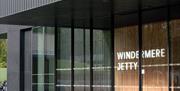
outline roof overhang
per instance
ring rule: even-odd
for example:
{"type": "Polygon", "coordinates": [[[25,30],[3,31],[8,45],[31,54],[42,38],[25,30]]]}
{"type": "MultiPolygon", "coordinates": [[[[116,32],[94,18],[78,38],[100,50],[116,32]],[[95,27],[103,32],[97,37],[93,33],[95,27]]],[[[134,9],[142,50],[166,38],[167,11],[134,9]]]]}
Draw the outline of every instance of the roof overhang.
{"type": "MultiPolygon", "coordinates": [[[[0,24],[4,24],[21,25],[40,26],[55,26],[55,23],[57,26],[64,27],[71,27],[72,23],[72,19],[73,17],[75,27],[89,27],[90,15],[90,4],[89,0],[78,0],[75,2],[74,3],[74,8],[72,8],[71,3],[72,3],[71,0],[63,0],[61,1],[47,5],[33,9],[22,12],[12,15],[0,18],[0,24]],[[71,12],[74,11],[74,13],[71,12]]],[[[96,5],[94,5],[93,9],[94,17],[97,17],[93,19],[96,21],[94,21],[95,25],[94,27],[100,28],[104,27],[102,28],[109,26],[104,22],[110,22],[110,4],[109,0],[95,0],[96,5]]],[[[110,26],[110,23],[109,24],[110,26]]]]}
{"type": "MultiPolygon", "coordinates": [[[[71,4],[72,4],[71,0],[63,0],[58,2],[47,5],[33,9],[22,12],[12,15],[0,18],[0,24],[24,25],[37,26],[54,26],[56,25],[62,27],[71,27],[73,21],[75,27],[89,27],[91,18],[90,15],[90,4],[89,0],[76,0],[76,2],[74,2],[74,7],[72,8],[71,4]],[[74,11],[74,13],[71,12],[74,11]]],[[[93,27],[96,28],[109,28],[111,24],[111,13],[110,0],[93,0],[95,1],[92,10],[93,8],[93,27]]],[[[144,23],[152,22],[157,21],[162,21],[166,20],[167,16],[167,9],[166,5],[157,6],[155,7],[150,8],[152,7],[142,9],[143,16],[142,18],[144,23]]],[[[125,12],[130,12],[125,14],[123,12],[115,13],[119,14],[115,17],[115,24],[118,25],[125,25],[138,24],[138,17],[137,10],[128,10],[125,12]]],[[[171,18],[176,19],[174,18],[179,18],[180,14],[180,12],[177,12],[180,8],[179,4],[175,3],[171,6],[171,18]]],[[[127,5],[129,9],[132,7],[127,5]]],[[[129,0],[127,1],[132,1],[130,0],[129,0]]]]}

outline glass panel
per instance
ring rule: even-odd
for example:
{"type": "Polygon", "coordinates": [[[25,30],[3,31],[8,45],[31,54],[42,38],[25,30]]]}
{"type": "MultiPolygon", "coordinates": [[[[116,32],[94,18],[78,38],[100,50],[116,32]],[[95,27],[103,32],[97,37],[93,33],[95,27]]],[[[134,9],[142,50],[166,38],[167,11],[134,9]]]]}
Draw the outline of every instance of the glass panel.
{"type": "Polygon", "coordinates": [[[65,85],[63,86],[57,86],[56,90],[57,88],[57,91],[71,91],[71,87],[69,85],[65,85]]]}
{"type": "Polygon", "coordinates": [[[74,40],[75,40],[74,49],[75,49],[74,52],[75,57],[74,58],[75,61],[74,66],[74,83],[75,91],[82,91],[89,90],[90,84],[90,56],[89,49],[90,51],[89,43],[90,41],[89,30],[85,29],[75,29],[74,40]]]}
{"type": "Polygon", "coordinates": [[[111,63],[110,65],[111,59],[111,32],[107,30],[93,30],[93,59],[94,57],[93,62],[93,87],[95,91],[103,90],[104,91],[110,91],[111,85],[111,76],[110,78],[111,74],[110,75],[111,71],[111,63]]]}
{"type": "Polygon", "coordinates": [[[139,49],[138,38],[138,18],[138,14],[132,14],[128,15],[116,15],[115,18],[115,56],[115,91],[139,91],[139,72],[138,65],[139,57],[138,53],[139,49]]]}
{"type": "Polygon", "coordinates": [[[58,36],[57,41],[58,39],[57,44],[57,53],[58,51],[57,58],[58,56],[57,63],[57,68],[60,69],[70,69],[71,67],[71,29],[69,28],[58,28],[58,34],[57,38],[58,36]]]}
{"type": "Polygon", "coordinates": [[[57,82],[59,82],[56,84],[61,86],[62,84],[62,86],[65,85],[71,85],[71,70],[69,69],[57,69],[58,71],[56,75],[58,76],[57,78],[57,82]]]}
{"type": "Polygon", "coordinates": [[[77,86],[73,89],[76,91],[90,91],[89,87],[77,87],[77,86]]]}
{"type": "Polygon", "coordinates": [[[57,81],[56,88],[57,86],[57,91],[70,91],[71,89],[71,29],[69,28],[58,28],[57,33],[58,33],[57,36],[57,49],[56,47],[57,51],[57,69],[56,67],[57,75],[56,73],[57,78],[56,83],[57,81]]]}
{"type": "Polygon", "coordinates": [[[171,84],[172,91],[179,91],[180,89],[180,81],[179,83],[180,79],[180,73],[179,75],[180,69],[180,55],[179,57],[180,51],[180,30],[179,26],[180,24],[180,20],[178,19],[174,20],[172,20],[171,23],[171,28],[172,44],[172,60],[173,58],[172,62],[171,67],[172,65],[172,70],[171,74],[172,78],[170,79],[172,79],[171,84]]]}
{"type": "Polygon", "coordinates": [[[169,67],[168,60],[168,50],[167,52],[168,45],[167,28],[167,24],[164,20],[166,19],[166,9],[159,9],[155,10],[147,11],[143,12],[143,20],[142,43],[143,50],[142,48],[142,59],[143,57],[142,64],[142,69],[143,81],[142,79],[143,87],[143,91],[168,91],[168,81],[169,83],[168,76],[168,65],[169,67]],[[161,14],[160,13],[157,17],[156,15],[155,12],[160,12],[161,14]]]}
{"type": "Polygon", "coordinates": [[[33,28],[33,36],[32,51],[32,55],[33,57],[32,62],[33,70],[32,75],[33,81],[32,83],[33,91],[54,91],[54,65],[55,61],[54,56],[54,28],[50,27],[36,27],[38,28],[33,28]]]}
{"type": "MultiPolygon", "coordinates": [[[[170,26],[171,30],[170,28],[171,44],[171,52],[172,58],[171,63],[170,67],[171,65],[171,87],[172,91],[180,91],[180,15],[179,8],[180,10],[180,5],[176,6],[171,8],[171,19],[172,19],[170,23],[170,26]]],[[[174,1],[179,1],[177,0],[171,0],[174,1]]]]}
{"type": "Polygon", "coordinates": [[[143,55],[142,53],[143,61],[143,91],[168,91],[168,71],[167,48],[167,32],[166,25],[168,23],[162,22],[152,22],[154,23],[144,24],[143,29],[143,55]]]}
{"type": "Polygon", "coordinates": [[[89,24],[90,16],[89,18],[90,8],[90,0],[76,0],[74,3],[73,7],[74,9],[74,17],[73,15],[74,21],[74,55],[74,91],[89,91],[90,89],[90,39],[89,24]]]}
{"type": "Polygon", "coordinates": [[[93,91],[110,91],[112,86],[111,83],[111,47],[111,12],[110,14],[111,9],[111,5],[110,5],[111,0],[92,0],[93,3],[92,8],[93,26],[93,31],[92,29],[93,35],[93,55],[92,53],[93,59],[93,67],[92,66],[93,73],[92,77],[93,79],[93,91]]]}

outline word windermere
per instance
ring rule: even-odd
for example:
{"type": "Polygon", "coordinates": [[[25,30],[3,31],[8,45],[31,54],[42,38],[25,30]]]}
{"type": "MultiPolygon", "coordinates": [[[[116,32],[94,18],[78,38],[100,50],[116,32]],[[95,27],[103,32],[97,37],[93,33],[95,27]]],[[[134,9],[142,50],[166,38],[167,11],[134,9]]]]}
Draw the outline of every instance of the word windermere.
{"type": "MultiPolygon", "coordinates": [[[[152,58],[161,57],[165,57],[165,49],[154,49],[150,50],[146,50],[142,51],[142,58],[152,58]]],[[[130,51],[126,52],[117,52],[117,56],[118,60],[131,59],[138,59],[139,57],[139,51],[130,51]]]]}
{"type": "MultiPolygon", "coordinates": [[[[165,50],[163,47],[162,49],[158,49],[144,50],[142,52],[142,56],[141,54],[142,58],[152,58],[165,57],[165,53],[166,55],[165,50]]],[[[117,52],[117,59],[120,60],[126,60],[135,59],[139,59],[139,51],[129,51],[125,52],[117,52]]],[[[118,66],[117,70],[134,70],[132,69],[136,70],[138,66],[138,62],[124,62],[122,63],[118,63],[118,66]]]]}

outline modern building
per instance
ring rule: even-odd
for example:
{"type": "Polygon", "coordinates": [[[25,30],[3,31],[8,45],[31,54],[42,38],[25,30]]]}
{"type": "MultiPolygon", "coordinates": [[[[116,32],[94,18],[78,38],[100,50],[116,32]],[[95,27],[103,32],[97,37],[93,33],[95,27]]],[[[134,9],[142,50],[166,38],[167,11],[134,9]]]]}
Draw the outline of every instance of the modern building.
{"type": "Polygon", "coordinates": [[[8,91],[180,91],[180,10],[180,0],[0,0],[0,34],[5,36],[8,40],[8,68],[7,87],[8,91]]]}

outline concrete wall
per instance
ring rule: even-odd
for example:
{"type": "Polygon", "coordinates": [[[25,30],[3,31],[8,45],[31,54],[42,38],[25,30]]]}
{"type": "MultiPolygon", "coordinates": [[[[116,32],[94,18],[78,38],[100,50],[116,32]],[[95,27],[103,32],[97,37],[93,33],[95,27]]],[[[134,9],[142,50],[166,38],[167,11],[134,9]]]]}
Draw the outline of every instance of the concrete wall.
{"type": "Polygon", "coordinates": [[[8,57],[7,62],[7,66],[8,64],[7,71],[8,69],[7,73],[8,87],[8,91],[20,91],[20,49],[21,51],[20,44],[20,30],[23,29],[31,27],[29,26],[13,25],[0,25],[0,34],[5,33],[7,33],[8,43],[8,48],[7,59],[8,57]]]}
{"type": "Polygon", "coordinates": [[[19,87],[20,83],[20,31],[13,30],[15,31],[8,31],[8,63],[7,61],[8,65],[8,70],[7,74],[8,82],[7,80],[8,85],[7,88],[8,86],[8,91],[20,91],[20,85],[19,87]]]}

